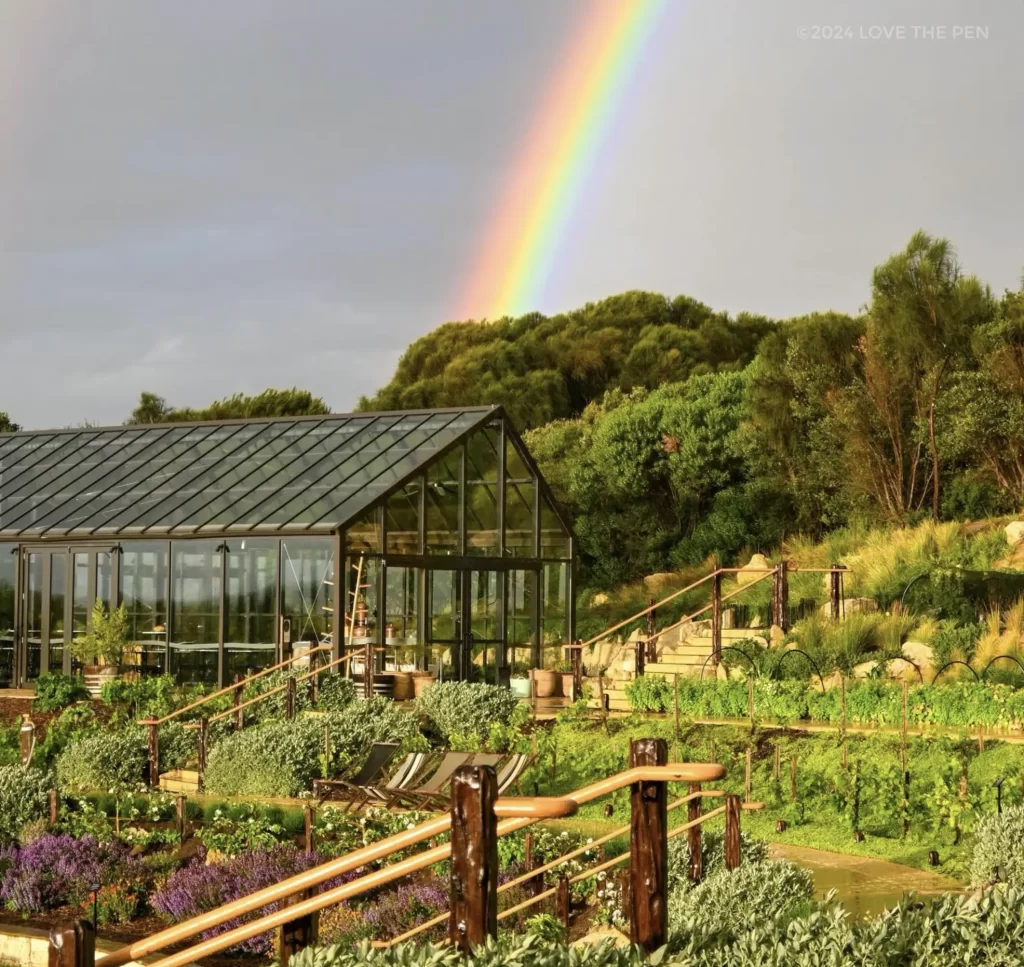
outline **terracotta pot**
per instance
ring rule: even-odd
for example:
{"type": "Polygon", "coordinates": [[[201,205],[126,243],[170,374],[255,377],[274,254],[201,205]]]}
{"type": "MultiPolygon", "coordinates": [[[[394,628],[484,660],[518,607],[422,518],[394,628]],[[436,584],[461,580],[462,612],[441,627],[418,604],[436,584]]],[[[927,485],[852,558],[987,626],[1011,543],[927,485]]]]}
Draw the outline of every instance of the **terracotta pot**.
{"type": "Polygon", "coordinates": [[[565,698],[574,699],[573,690],[573,682],[574,676],[572,672],[566,673],[560,673],[562,694],[565,698]]]}
{"type": "Polygon", "coordinates": [[[396,701],[408,701],[413,695],[414,688],[412,674],[406,672],[396,671],[391,673],[394,681],[394,691],[393,696],[396,701]]]}
{"type": "Polygon", "coordinates": [[[436,681],[436,677],[430,673],[413,673],[412,680],[413,693],[416,698],[422,695],[425,690],[436,681]]]}
{"type": "Polygon", "coordinates": [[[553,697],[557,694],[560,683],[560,674],[554,671],[539,669],[534,669],[532,673],[533,677],[534,695],[537,698],[549,698],[553,697]]]}

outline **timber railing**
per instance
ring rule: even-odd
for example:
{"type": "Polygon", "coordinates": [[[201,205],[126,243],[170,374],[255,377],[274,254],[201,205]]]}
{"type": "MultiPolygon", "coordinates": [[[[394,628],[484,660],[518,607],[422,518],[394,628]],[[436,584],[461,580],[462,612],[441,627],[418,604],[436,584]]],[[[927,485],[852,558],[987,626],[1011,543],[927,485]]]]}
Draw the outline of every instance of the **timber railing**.
{"type": "Polygon", "coordinates": [[[839,563],[827,568],[807,568],[793,567],[785,560],[770,568],[717,568],[703,577],[657,601],[651,600],[648,606],[587,640],[570,645],[574,680],[574,694],[580,694],[582,683],[582,657],[584,648],[594,646],[642,618],[647,618],[646,628],[633,646],[636,651],[636,675],[643,675],[646,663],[657,661],[657,639],[709,611],[712,635],[712,652],[716,665],[722,657],[722,603],[744,593],[770,576],[773,581],[771,600],[771,623],[788,632],[789,610],[789,574],[794,573],[817,573],[830,575],[830,613],[833,619],[842,618],[844,609],[843,577],[850,570],[839,563]],[[710,582],[711,598],[705,606],[656,631],[656,611],[669,602],[710,582]],[[742,574],[757,575],[727,594],[722,595],[722,576],[742,574]]]}
{"type": "MultiPolygon", "coordinates": [[[[498,798],[495,770],[489,766],[463,766],[453,777],[450,812],[301,873],[105,955],[104,967],[116,967],[163,952],[149,967],[185,967],[273,929],[278,931],[278,962],[285,965],[293,954],[316,942],[318,911],[387,885],[407,875],[451,859],[448,941],[465,951],[498,932],[498,838],[544,820],[572,816],[580,806],[628,786],[631,790],[630,852],[614,858],[609,865],[630,861],[630,929],[633,941],[652,952],[666,942],[668,783],[689,782],[690,794],[682,799],[695,811],[686,827],[699,854],[699,825],[722,814],[726,819],[726,863],[733,869],[740,862],[739,796],[725,796],[725,805],[701,816],[699,804],[702,797],[723,795],[717,790],[702,791],[701,784],[723,778],[726,769],[718,764],[667,762],[667,743],[662,739],[639,739],[631,743],[629,769],[561,797],[498,798]],[[451,839],[376,870],[371,865],[449,832],[451,839]],[[208,933],[273,903],[278,909],[211,937],[208,933]],[[316,892],[319,887],[340,876],[363,871],[357,879],[316,892]],[[175,952],[166,954],[168,948],[203,935],[207,937],[175,952]]],[[[51,966],[93,967],[95,940],[90,923],[58,924],[51,932],[51,966]]]]}
{"type": "Polygon", "coordinates": [[[245,724],[245,709],[281,693],[285,693],[285,714],[288,719],[294,718],[296,711],[297,684],[308,681],[310,704],[315,708],[318,703],[320,674],[338,668],[363,652],[353,652],[325,663],[320,663],[320,654],[331,650],[331,645],[320,645],[246,677],[238,676],[232,684],[160,718],[140,720],[138,724],[148,729],[148,753],[150,785],[156,787],[159,783],[159,727],[168,722],[178,719],[230,694],[234,697],[232,706],[210,715],[203,715],[185,724],[185,728],[198,730],[198,772],[201,777],[205,768],[209,725],[229,717],[234,718],[234,730],[241,730],[245,724]],[[310,670],[300,675],[291,675],[281,684],[261,692],[244,702],[243,695],[246,687],[270,674],[293,666],[300,662],[308,662],[310,670]]]}

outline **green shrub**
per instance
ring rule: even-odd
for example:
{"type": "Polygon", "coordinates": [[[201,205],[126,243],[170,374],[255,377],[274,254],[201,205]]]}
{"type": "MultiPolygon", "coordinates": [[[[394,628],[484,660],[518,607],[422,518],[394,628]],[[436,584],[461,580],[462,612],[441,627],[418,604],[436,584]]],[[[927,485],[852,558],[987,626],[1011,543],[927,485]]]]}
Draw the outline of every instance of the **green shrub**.
{"type": "Polygon", "coordinates": [[[445,741],[449,741],[453,735],[464,735],[473,734],[486,737],[494,723],[507,725],[519,702],[508,688],[480,683],[460,682],[441,682],[430,686],[415,700],[415,711],[427,720],[429,728],[445,741]]]}
{"type": "MultiPolygon", "coordinates": [[[[410,750],[418,743],[424,742],[418,731],[416,719],[394,702],[381,696],[375,696],[368,700],[354,702],[339,711],[320,720],[319,734],[322,738],[324,726],[329,730],[331,750],[330,773],[334,775],[365,757],[373,742],[396,742],[403,746],[403,751],[410,750]]],[[[440,686],[434,685],[427,692],[440,686]]]]}
{"type": "Polygon", "coordinates": [[[773,920],[814,896],[814,885],[811,873],[788,862],[765,861],[757,863],[745,863],[732,872],[722,869],[704,877],[701,883],[693,887],[679,886],[671,892],[668,903],[670,930],[685,929],[685,925],[697,919],[715,923],[719,929],[737,930],[758,919],[773,920]]]}
{"type": "Polygon", "coordinates": [[[187,729],[181,720],[175,719],[158,726],[159,767],[161,772],[185,768],[198,760],[198,732],[194,729],[187,729]]]}
{"type": "Polygon", "coordinates": [[[20,766],[11,765],[0,767],[0,846],[6,845],[15,839],[23,826],[27,823],[44,818],[48,815],[50,789],[53,785],[52,775],[37,769],[23,770],[20,766]]]}
{"type": "Polygon", "coordinates": [[[631,709],[637,711],[665,712],[672,707],[673,700],[672,693],[672,687],[666,679],[660,676],[641,675],[629,682],[625,688],[625,693],[631,709]]]}
{"type": "Polygon", "coordinates": [[[1024,805],[1007,807],[1001,815],[988,815],[981,819],[975,828],[970,864],[970,882],[976,885],[992,880],[994,870],[998,868],[1000,881],[1019,887],[1024,885],[1024,805]]]}
{"type": "Polygon", "coordinates": [[[320,711],[336,712],[345,709],[355,701],[356,695],[355,683],[351,679],[338,674],[322,674],[320,680],[317,707],[320,711]]]}
{"type": "MultiPolygon", "coordinates": [[[[101,700],[113,709],[116,717],[135,720],[147,718],[162,718],[178,708],[191,703],[203,692],[202,686],[189,685],[185,686],[179,685],[171,674],[141,678],[133,682],[118,678],[105,682],[101,688],[101,700]]],[[[210,715],[210,709],[205,709],[204,714],[210,715]]]]}
{"type": "Polygon", "coordinates": [[[88,693],[81,678],[74,676],[68,676],[58,673],[40,675],[36,682],[36,696],[32,705],[33,709],[40,712],[52,712],[63,709],[76,702],[89,698],[88,693]]]}
{"type": "Polygon", "coordinates": [[[89,733],[74,740],[60,753],[56,764],[57,777],[62,788],[74,790],[118,790],[137,785],[143,781],[145,768],[148,760],[148,745],[146,733],[142,728],[131,726],[121,730],[89,733]]]}
{"type": "Polygon", "coordinates": [[[323,723],[307,716],[291,720],[267,721],[227,735],[213,746],[209,753],[204,779],[204,789],[211,794],[230,796],[294,796],[310,788],[313,779],[318,773],[318,759],[323,743],[323,723]]]}
{"type": "MultiPolygon", "coordinates": [[[[688,875],[691,855],[688,839],[679,835],[668,842],[668,883],[670,891],[688,888],[691,884],[688,875]]],[[[719,830],[709,829],[703,831],[701,839],[702,853],[702,876],[704,880],[714,876],[725,869],[724,834],[719,830]]],[[[745,832],[741,832],[741,864],[757,865],[764,863],[768,856],[768,847],[766,842],[754,838],[745,832]]]]}

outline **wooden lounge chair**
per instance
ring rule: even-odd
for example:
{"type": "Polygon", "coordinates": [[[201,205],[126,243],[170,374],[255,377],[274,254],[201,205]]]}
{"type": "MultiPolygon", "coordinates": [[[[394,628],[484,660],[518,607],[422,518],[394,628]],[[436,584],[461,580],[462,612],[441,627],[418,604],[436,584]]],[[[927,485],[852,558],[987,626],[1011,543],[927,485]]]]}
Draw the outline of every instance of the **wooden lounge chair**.
{"type": "Polygon", "coordinates": [[[515,753],[506,763],[498,775],[498,796],[502,795],[514,785],[518,786],[519,781],[526,770],[534,761],[534,755],[526,753],[515,753]]]}
{"type": "Polygon", "coordinates": [[[362,797],[359,801],[353,800],[351,808],[358,809],[368,805],[390,807],[398,804],[397,795],[412,785],[424,771],[427,764],[432,757],[430,752],[414,752],[408,754],[386,784],[372,784],[361,787],[362,797]]]}
{"type": "Polygon", "coordinates": [[[472,757],[472,753],[463,753],[447,752],[427,782],[415,789],[398,791],[394,796],[397,800],[414,808],[438,808],[439,801],[443,803],[445,796],[444,790],[456,770],[463,765],[467,764],[472,757]]]}
{"type": "Polygon", "coordinates": [[[314,796],[321,801],[331,800],[349,802],[358,801],[365,797],[364,788],[380,780],[385,768],[397,752],[399,747],[398,743],[374,743],[362,767],[352,777],[326,780],[314,780],[313,787],[314,796]]]}

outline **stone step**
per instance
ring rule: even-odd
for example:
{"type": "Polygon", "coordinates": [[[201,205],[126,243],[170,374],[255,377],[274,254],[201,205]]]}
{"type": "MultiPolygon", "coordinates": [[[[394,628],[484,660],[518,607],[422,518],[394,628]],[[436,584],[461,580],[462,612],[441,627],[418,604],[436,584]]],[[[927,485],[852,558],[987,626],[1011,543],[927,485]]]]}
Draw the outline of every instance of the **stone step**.
{"type": "Polygon", "coordinates": [[[160,775],[159,780],[160,789],[167,792],[182,793],[196,793],[199,789],[199,775],[197,771],[191,770],[172,770],[160,775]]]}

